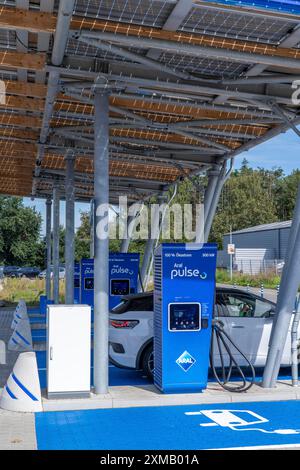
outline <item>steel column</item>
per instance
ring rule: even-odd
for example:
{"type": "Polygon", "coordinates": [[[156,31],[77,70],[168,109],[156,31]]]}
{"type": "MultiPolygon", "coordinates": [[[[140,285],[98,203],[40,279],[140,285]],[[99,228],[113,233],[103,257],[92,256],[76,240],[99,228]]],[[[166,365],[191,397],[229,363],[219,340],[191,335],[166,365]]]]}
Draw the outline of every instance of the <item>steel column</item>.
{"type": "Polygon", "coordinates": [[[52,253],[51,246],[51,222],[52,202],[50,198],[49,197],[46,201],[46,295],[49,300],[51,297],[51,251],[52,253]]]}
{"type": "Polygon", "coordinates": [[[128,216],[127,222],[126,225],[126,237],[123,238],[121,243],[120,250],[121,253],[127,253],[128,251],[132,235],[133,229],[134,229],[136,216],[128,216]]]}
{"type": "Polygon", "coordinates": [[[272,330],[268,355],[263,377],[262,386],[265,388],[271,388],[275,386],[279,371],[283,352],[292,316],[295,306],[295,300],[298,290],[300,282],[300,270],[299,266],[300,252],[300,185],[299,187],[292,225],[288,242],[289,251],[287,254],[282,276],[283,283],[280,286],[275,317],[272,330]]]}
{"type": "Polygon", "coordinates": [[[109,290],[109,248],[108,225],[109,192],[109,106],[108,93],[96,90],[94,100],[94,110],[95,114],[94,129],[94,213],[95,220],[94,261],[94,381],[95,393],[100,394],[108,393],[108,330],[109,298],[108,294],[109,290]]]}
{"type": "Polygon", "coordinates": [[[94,246],[95,232],[94,213],[94,202],[93,198],[90,202],[90,258],[94,258],[94,246]]]}
{"type": "Polygon", "coordinates": [[[62,63],[67,42],[69,33],[69,29],[74,7],[75,0],[60,0],[55,34],[53,47],[51,61],[53,65],[59,65],[62,63]]]}
{"type": "Polygon", "coordinates": [[[223,186],[225,182],[226,164],[225,162],[220,171],[216,181],[214,183],[214,187],[209,191],[209,195],[210,203],[207,207],[207,211],[204,207],[205,213],[205,218],[204,237],[204,241],[207,242],[208,240],[214,217],[216,212],[219,200],[223,186]]]}
{"type": "MultiPolygon", "coordinates": [[[[147,276],[148,270],[149,265],[154,251],[155,245],[160,233],[160,211],[158,207],[154,214],[154,218],[151,221],[151,228],[154,233],[150,233],[145,247],[142,264],[140,271],[139,292],[141,292],[145,286],[145,281],[147,276]]],[[[157,199],[158,204],[160,205],[163,199],[161,195],[157,199]]]]}
{"type": "Polygon", "coordinates": [[[74,304],[74,278],[75,244],[74,216],[75,194],[74,182],[75,164],[75,157],[73,151],[67,151],[65,158],[66,162],[66,180],[65,185],[66,207],[65,215],[66,217],[65,240],[65,268],[66,272],[65,279],[65,304],[74,304]]]}
{"type": "MultiPolygon", "coordinates": [[[[220,173],[220,169],[218,165],[214,165],[207,173],[208,177],[208,183],[205,191],[203,204],[204,208],[204,234],[203,232],[203,228],[201,223],[198,224],[198,227],[196,224],[196,233],[195,242],[198,243],[203,242],[202,237],[205,236],[205,232],[206,222],[208,218],[213,197],[215,193],[219,175],[220,173]]],[[[198,213],[198,218],[200,215],[198,213]]]]}
{"type": "Polygon", "coordinates": [[[60,202],[59,189],[57,184],[54,184],[53,191],[53,264],[53,299],[55,304],[59,304],[59,239],[60,217],[60,202]]]}

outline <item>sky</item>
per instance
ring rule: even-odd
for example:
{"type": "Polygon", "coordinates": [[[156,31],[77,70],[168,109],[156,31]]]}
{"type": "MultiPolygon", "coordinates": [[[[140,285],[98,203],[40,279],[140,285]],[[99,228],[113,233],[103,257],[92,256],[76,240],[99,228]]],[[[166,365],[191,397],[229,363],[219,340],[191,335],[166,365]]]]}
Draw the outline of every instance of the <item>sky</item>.
{"type": "MultiPolygon", "coordinates": [[[[239,168],[244,158],[248,160],[250,166],[255,168],[258,167],[263,167],[267,169],[271,169],[275,167],[280,167],[284,169],[285,174],[289,174],[294,170],[300,167],[300,139],[293,131],[289,131],[284,134],[282,134],[246,152],[244,152],[237,157],[235,163],[235,168],[239,168]]],[[[26,206],[33,207],[42,214],[43,219],[42,230],[42,235],[45,235],[45,201],[40,199],[36,199],[32,202],[30,198],[24,198],[24,203],[26,206]]],[[[88,203],[75,203],[75,228],[78,228],[80,224],[80,211],[84,211],[89,210],[90,206],[88,203]]],[[[64,227],[65,211],[65,203],[61,201],[60,222],[64,227]]]]}

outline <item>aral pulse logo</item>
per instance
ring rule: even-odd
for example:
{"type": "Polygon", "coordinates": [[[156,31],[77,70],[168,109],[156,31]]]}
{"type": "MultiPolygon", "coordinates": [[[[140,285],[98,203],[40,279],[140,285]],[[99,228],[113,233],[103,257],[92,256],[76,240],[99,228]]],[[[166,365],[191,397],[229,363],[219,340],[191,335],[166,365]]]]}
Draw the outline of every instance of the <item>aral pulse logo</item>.
{"type": "Polygon", "coordinates": [[[207,278],[207,274],[206,272],[202,272],[198,269],[193,269],[183,265],[183,263],[175,263],[173,268],[171,271],[171,279],[177,278],[178,277],[189,278],[194,277],[198,278],[203,279],[203,280],[207,278]]]}
{"type": "Polygon", "coordinates": [[[176,361],[177,365],[180,367],[186,372],[196,363],[196,361],[191,355],[188,351],[184,351],[181,355],[176,361]]]}

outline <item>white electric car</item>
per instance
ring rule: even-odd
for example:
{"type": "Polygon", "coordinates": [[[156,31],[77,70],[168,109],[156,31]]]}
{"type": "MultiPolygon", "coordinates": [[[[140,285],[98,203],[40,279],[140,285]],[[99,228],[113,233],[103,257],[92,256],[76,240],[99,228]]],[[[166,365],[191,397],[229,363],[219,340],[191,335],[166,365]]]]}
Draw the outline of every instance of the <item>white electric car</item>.
{"type": "MultiPolygon", "coordinates": [[[[220,319],[224,324],[224,329],[255,367],[264,367],[266,359],[271,330],[275,309],[275,304],[258,296],[240,289],[224,288],[217,288],[214,317],[220,319]]],[[[111,362],[118,367],[142,370],[151,377],[153,373],[153,322],[154,318],[153,307],[153,293],[147,293],[125,296],[120,304],[114,308],[110,315],[109,343],[109,353],[111,362]]],[[[289,334],[286,343],[282,360],[282,366],[289,366],[291,362],[291,335],[289,334]]],[[[245,365],[245,361],[237,351],[232,350],[239,365],[245,365]]],[[[216,367],[221,365],[218,353],[214,349],[214,362],[216,367]]]]}

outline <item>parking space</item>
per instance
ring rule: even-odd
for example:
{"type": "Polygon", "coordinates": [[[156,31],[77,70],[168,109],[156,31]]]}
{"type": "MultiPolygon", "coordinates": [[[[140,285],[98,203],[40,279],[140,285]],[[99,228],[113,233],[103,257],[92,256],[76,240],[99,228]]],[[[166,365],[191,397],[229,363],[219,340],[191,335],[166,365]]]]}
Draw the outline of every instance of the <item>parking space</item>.
{"type": "Polygon", "coordinates": [[[237,403],[233,404],[157,407],[121,409],[54,412],[36,414],[36,429],[38,449],[43,450],[58,449],[56,450],[77,449],[97,450],[106,449],[116,450],[121,449],[185,449],[215,449],[272,446],[278,447],[290,446],[295,447],[300,446],[300,428],[299,423],[300,401],[284,402],[237,403]]]}

